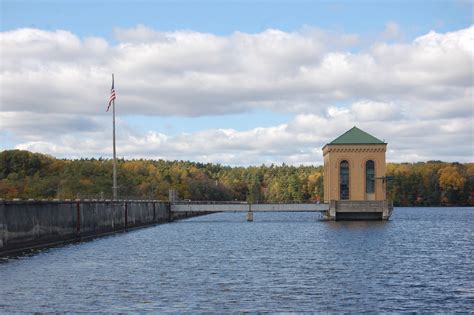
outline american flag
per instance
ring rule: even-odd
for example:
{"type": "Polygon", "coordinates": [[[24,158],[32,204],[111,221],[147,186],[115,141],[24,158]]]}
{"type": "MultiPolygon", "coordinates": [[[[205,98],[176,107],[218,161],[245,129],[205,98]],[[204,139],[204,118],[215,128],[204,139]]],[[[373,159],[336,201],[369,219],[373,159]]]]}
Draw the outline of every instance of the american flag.
{"type": "Polygon", "coordinates": [[[108,106],[106,112],[108,112],[110,107],[112,103],[116,98],[116,95],[114,87],[114,76],[112,73],[112,84],[111,91],[109,99],[108,106]]]}

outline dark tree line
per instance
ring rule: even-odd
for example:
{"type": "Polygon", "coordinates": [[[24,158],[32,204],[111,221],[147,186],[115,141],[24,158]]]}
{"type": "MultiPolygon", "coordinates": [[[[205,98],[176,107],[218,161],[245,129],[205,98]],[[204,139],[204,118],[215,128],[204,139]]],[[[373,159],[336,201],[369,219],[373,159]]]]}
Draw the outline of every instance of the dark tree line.
{"type": "MultiPolygon", "coordinates": [[[[270,202],[323,200],[323,166],[312,166],[266,165],[246,167],[232,167],[215,164],[183,161],[145,160],[127,160],[119,159],[118,164],[119,194],[121,198],[140,199],[156,199],[167,200],[169,188],[177,189],[180,198],[195,200],[246,200],[254,202],[270,202]]],[[[58,159],[47,155],[18,150],[7,150],[0,152],[0,198],[7,199],[19,198],[50,199],[65,199],[86,198],[95,199],[110,198],[111,194],[112,161],[108,159],[80,159],[76,160],[58,159]]],[[[409,206],[456,205],[474,205],[474,163],[448,163],[437,161],[414,163],[387,163],[387,174],[394,177],[388,184],[387,192],[389,199],[394,200],[395,205],[409,206]]]]}

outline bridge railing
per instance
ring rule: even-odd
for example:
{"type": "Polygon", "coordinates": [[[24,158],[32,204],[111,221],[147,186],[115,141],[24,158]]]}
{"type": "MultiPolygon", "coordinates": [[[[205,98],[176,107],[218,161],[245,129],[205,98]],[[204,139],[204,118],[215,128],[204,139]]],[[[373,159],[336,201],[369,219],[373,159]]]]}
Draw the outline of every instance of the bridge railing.
{"type": "Polygon", "coordinates": [[[245,205],[250,204],[276,204],[274,205],[283,204],[324,204],[319,202],[297,201],[273,202],[255,201],[256,202],[240,201],[205,201],[183,200],[177,200],[179,201],[174,201],[173,204],[204,204],[240,204],[238,205],[243,204],[245,205]]]}
{"type": "Polygon", "coordinates": [[[244,201],[203,201],[185,200],[180,200],[172,202],[174,204],[248,204],[248,202],[244,201]]]}

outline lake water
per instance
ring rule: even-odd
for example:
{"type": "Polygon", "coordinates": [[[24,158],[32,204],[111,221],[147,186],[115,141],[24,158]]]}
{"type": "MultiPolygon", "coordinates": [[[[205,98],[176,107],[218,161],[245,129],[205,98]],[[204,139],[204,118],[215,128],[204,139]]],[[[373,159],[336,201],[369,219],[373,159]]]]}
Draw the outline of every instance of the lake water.
{"type": "Polygon", "coordinates": [[[474,311],[474,283],[473,246],[474,208],[396,208],[390,222],[322,222],[317,213],[254,213],[254,222],[246,222],[244,213],[219,213],[114,235],[93,240],[35,252],[29,255],[0,259],[0,313],[69,311],[80,312],[212,312],[259,311],[400,312],[423,311],[429,312],[474,311]]]}

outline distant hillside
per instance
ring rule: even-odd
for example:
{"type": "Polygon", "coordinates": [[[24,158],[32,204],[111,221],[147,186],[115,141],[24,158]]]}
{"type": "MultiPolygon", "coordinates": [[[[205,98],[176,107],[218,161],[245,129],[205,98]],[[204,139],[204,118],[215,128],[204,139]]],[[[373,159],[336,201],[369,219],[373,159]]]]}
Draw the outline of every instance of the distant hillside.
{"type": "MultiPolygon", "coordinates": [[[[118,160],[119,198],[146,199],[167,199],[169,188],[177,189],[181,198],[195,200],[240,200],[276,202],[287,201],[303,201],[323,199],[323,170],[321,166],[274,166],[230,167],[217,164],[207,164],[185,161],[143,160],[118,160]]],[[[89,198],[110,198],[112,182],[112,161],[108,159],[87,159],[73,160],[59,159],[46,155],[18,150],[8,150],[0,152],[0,198],[6,199],[19,198],[58,198],[62,199],[89,198]]],[[[387,163],[387,174],[395,177],[388,185],[388,198],[394,200],[395,205],[412,206],[455,205],[474,205],[474,163],[448,163],[437,161],[414,163],[387,163]]]]}

